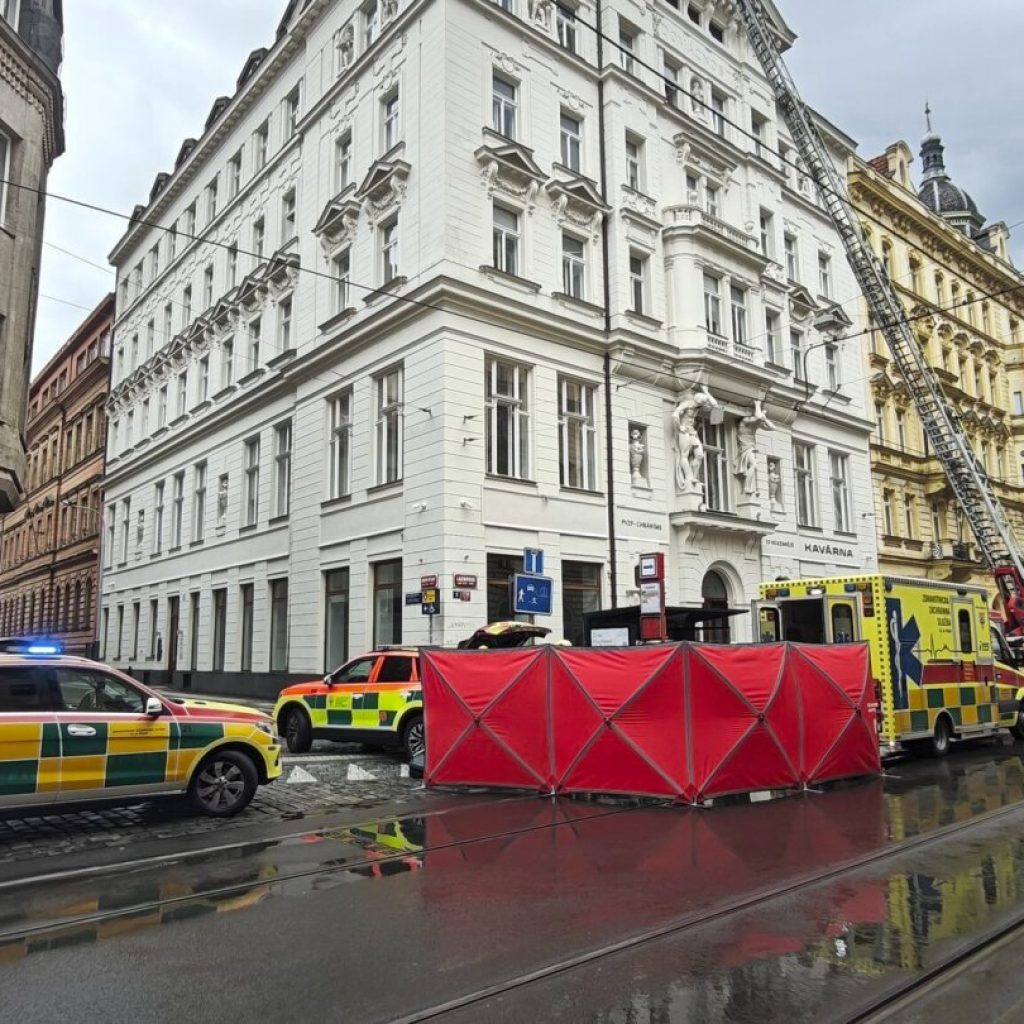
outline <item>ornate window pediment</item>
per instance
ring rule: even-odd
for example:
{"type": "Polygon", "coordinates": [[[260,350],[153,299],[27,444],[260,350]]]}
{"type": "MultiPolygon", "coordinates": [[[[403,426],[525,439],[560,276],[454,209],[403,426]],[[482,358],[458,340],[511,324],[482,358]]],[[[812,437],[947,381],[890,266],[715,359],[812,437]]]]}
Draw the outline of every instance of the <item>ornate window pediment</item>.
{"type": "Polygon", "coordinates": [[[815,318],[814,324],[817,329],[824,332],[837,332],[845,330],[853,326],[853,322],[839,304],[831,303],[820,310],[815,318]]]}
{"type": "Polygon", "coordinates": [[[790,290],[789,302],[791,316],[798,321],[806,321],[814,314],[818,312],[818,307],[809,291],[803,286],[799,284],[793,284],[790,290]]]}
{"type": "Polygon", "coordinates": [[[238,287],[237,301],[240,307],[249,312],[253,312],[260,307],[264,291],[264,279],[265,267],[260,267],[245,278],[238,287]]]}
{"type": "Polygon", "coordinates": [[[237,287],[217,302],[209,314],[209,320],[215,327],[223,328],[230,325],[236,313],[236,304],[239,288],[237,287]]]}
{"type": "Polygon", "coordinates": [[[508,139],[488,129],[484,129],[485,143],[475,151],[474,156],[482,168],[482,180],[491,198],[498,192],[525,202],[528,212],[532,211],[539,188],[547,179],[547,175],[536,162],[531,149],[508,139]]]}
{"type": "Polygon", "coordinates": [[[402,159],[378,159],[371,167],[361,184],[354,194],[354,198],[361,201],[372,224],[401,203],[406,191],[411,165],[402,159]]]}
{"type": "Polygon", "coordinates": [[[556,222],[560,224],[569,224],[588,230],[595,238],[599,233],[602,214],[610,209],[609,205],[603,201],[594,182],[582,176],[575,176],[566,180],[554,179],[548,182],[545,188],[551,199],[556,222]]]}
{"type": "Polygon", "coordinates": [[[265,279],[268,285],[276,292],[286,291],[294,287],[298,275],[300,264],[300,259],[297,253],[287,253],[283,250],[278,250],[271,258],[266,268],[265,279]]]}
{"type": "Polygon", "coordinates": [[[322,246],[327,252],[352,237],[355,231],[362,206],[356,196],[356,189],[354,185],[350,185],[337,196],[328,202],[313,228],[313,232],[320,240],[322,246]]]}

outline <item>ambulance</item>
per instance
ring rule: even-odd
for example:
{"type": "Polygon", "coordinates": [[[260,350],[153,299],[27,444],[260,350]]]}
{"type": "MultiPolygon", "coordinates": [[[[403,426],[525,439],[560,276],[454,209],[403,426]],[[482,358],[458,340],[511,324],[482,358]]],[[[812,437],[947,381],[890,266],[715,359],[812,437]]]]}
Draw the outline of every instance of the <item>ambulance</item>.
{"type": "Polygon", "coordinates": [[[761,642],[788,641],[816,644],[868,643],[879,708],[877,722],[883,756],[911,749],[944,757],[953,741],[989,735],[1006,728],[1024,740],[1024,721],[1021,716],[1024,680],[1001,633],[991,627],[987,595],[983,588],[875,574],[762,583],[753,611],[761,642]]]}

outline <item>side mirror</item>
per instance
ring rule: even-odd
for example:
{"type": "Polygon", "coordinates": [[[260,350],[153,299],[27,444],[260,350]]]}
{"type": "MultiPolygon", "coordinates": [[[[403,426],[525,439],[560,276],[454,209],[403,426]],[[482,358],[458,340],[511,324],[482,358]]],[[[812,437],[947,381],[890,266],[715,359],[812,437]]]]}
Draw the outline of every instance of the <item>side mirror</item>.
{"type": "Polygon", "coordinates": [[[145,714],[150,717],[158,717],[164,713],[164,706],[158,698],[154,697],[149,697],[146,702],[145,709],[145,714]]]}
{"type": "Polygon", "coordinates": [[[332,686],[333,684],[332,674],[326,674],[323,679],[323,683],[328,687],[332,686]]]}

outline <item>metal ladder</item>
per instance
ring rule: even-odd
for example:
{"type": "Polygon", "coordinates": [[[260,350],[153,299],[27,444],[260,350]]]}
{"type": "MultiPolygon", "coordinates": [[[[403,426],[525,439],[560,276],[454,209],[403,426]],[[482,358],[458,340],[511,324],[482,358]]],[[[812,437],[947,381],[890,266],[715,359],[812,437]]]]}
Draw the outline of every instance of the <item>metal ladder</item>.
{"type": "Polygon", "coordinates": [[[975,455],[960,419],[922,353],[888,273],[865,241],[848,196],[845,180],[836,169],[775,43],[760,0],[733,0],[752,47],[768,79],[797,149],[843,242],[851,269],[885,338],[895,364],[913,400],[927,436],[970,525],[982,555],[990,568],[1012,566],[1019,582],[1024,583],[1024,562],[1009,522],[983,466],[975,455]]]}

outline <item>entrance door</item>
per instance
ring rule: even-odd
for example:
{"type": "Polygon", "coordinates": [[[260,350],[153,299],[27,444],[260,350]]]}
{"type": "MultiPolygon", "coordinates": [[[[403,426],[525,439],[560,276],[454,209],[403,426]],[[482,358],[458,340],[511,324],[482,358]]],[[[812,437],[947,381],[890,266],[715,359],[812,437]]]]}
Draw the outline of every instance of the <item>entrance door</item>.
{"type": "Polygon", "coordinates": [[[168,635],[167,639],[168,651],[168,665],[169,683],[173,685],[173,677],[177,667],[180,610],[179,605],[179,597],[173,596],[168,599],[168,635]]]}

